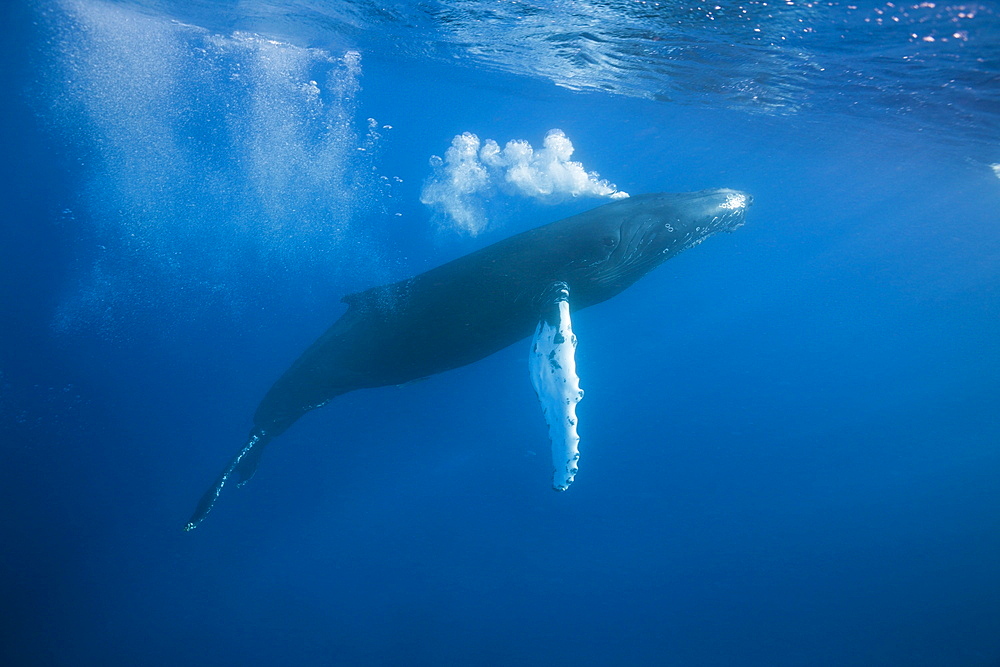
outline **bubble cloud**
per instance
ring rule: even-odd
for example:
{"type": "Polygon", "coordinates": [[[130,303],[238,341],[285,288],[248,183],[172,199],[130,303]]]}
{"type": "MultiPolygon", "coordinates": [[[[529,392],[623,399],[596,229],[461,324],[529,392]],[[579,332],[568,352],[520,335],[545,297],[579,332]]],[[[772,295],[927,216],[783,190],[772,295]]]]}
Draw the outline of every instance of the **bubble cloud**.
{"type": "Polygon", "coordinates": [[[490,138],[481,143],[478,135],[468,132],[455,136],[443,157],[432,156],[430,162],[432,173],[425,183],[421,195],[421,202],[431,207],[441,215],[446,225],[475,236],[487,226],[488,221],[483,208],[483,201],[498,191],[509,196],[522,196],[549,203],[563,200],[567,197],[594,197],[621,198],[629,196],[594,172],[587,172],[581,163],[570,160],[574,150],[572,143],[562,130],[552,129],[544,137],[542,148],[536,150],[526,140],[511,140],[501,149],[498,143],[490,138]]]}
{"type": "Polygon", "coordinates": [[[171,331],[171,321],[197,321],[209,313],[239,319],[252,317],[265,293],[309,283],[320,294],[362,276],[361,284],[383,280],[379,249],[369,243],[368,231],[385,190],[377,172],[380,135],[377,122],[356,123],[362,68],[362,54],[351,49],[341,53],[295,45],[244,32],[222,34],[142,11],[131,3],[106,0],[56,0],[47,18],[53,38],[51,72],[41,79],[52,122],[80,155],[81,195],[69,201],[60,223],[95,240],[93,252],[80,251],[79,271],[60,303],[53,325],[58,332],[88,331],[114,339],[143,318],[158,331],[171,331]]]}

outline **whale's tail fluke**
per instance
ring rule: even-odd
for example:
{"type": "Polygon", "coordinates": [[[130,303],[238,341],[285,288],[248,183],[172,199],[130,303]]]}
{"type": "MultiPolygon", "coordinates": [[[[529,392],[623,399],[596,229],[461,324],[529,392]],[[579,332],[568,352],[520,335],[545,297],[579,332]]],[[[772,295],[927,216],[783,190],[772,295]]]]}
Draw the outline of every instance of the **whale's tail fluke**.
{"type": "Polygon", "coordinates": [[[239,487],[253,477],[265,446],[272,438],[262,430],[254,428],[247,442],[203,496],[185,527],[185,531],[190,531],[197,527],[205,518],[209,514],[226,483],[235,475],[239,487]]]}

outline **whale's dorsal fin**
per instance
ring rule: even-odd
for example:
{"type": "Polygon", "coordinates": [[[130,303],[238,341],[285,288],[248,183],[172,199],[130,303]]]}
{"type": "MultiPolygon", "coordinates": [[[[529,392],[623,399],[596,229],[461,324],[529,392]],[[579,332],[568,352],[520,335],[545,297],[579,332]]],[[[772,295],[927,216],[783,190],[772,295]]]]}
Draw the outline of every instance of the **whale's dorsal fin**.
{"type": "Polygon", "coordinates": [[[340,300],[341,302],[346,304],[350,307],[363,307],[364,304],[371,300],[370,293],[375,290],[380,289],[376,287],[344,295],[340,300]]]}
{"type": "Polygon", "coordinates": [[[406,280],[395,283],[378,286],[343,296],[340,301],[362,312],[387,311],[394,310],[405,301],[410,289],[411,280],[406,280]]]}
{"type": "Polygon", "coordinates": [[[565,491],[573,481],[577,472],[579,460],[576,406],[583,396],[576,371],[575,352],[577,341],[572,329],[569,305],[569,286],[562,281],[553,284],[545,295],[542,313],[531,343],[529,362],[530,376],[549,428],[554,472],[553,490],[565,491]]]}

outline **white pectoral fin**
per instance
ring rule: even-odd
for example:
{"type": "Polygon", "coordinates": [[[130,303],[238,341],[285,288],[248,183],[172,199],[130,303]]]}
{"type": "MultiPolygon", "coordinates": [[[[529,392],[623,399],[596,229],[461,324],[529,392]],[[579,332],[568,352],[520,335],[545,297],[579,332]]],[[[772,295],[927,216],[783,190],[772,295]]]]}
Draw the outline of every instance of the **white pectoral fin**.
{"type": "Polygon", "coordinates": [[[548,427],[552,446],[552,458],[554,470],[553,488],[559,491],[566,490],[573,481],[577,472],[579,460],[576,405],[583,396],[576,370],[575,355],[577,340],[573,333],[568,300],[569,290],[565,283],[557,283],[552,299],[546,306],[532,339],[529,366],[532,382],[541,404],[548,427]]]}

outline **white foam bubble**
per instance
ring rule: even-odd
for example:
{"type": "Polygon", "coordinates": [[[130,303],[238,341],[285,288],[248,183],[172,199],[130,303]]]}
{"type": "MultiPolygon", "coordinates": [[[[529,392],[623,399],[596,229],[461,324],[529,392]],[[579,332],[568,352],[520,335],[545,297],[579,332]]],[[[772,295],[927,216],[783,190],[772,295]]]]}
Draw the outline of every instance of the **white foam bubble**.
{"type": "Polygon", "coordinates": [[[474,234],[482,230],[484,217],[480,203],[480,196],[489,190],[491,178],[488,170],[480,160],[480,140],[476,135],[468,132],[455,136],[443,159],[432,155],[430,162],[434,175],[425,183],[421,196],[422,203],[433,206],[443,213],[456,228],[474,234]]]}
{"type": "Polygon", "coordinates": [[[420,200],[440,213],[446,224],[466,233],[477,234],[489,224],[482,207],[483,199],[498,191],[509,196],[522,196],[545,202],[559,201],[567,197],[597,197],[620,198],[629,196],[594,172],[587,172],[581,162],[571,160],[574,150],[572,143],[562,130],[552,129],[546,134],[541,148],[536,150],[525,140],[511,140],[501,149],[498,143],[490,138],[481,143],[478,136],[469,132],[457,135],[443,157],[431,156],[432,173],[425,183],[420,200]]]}

